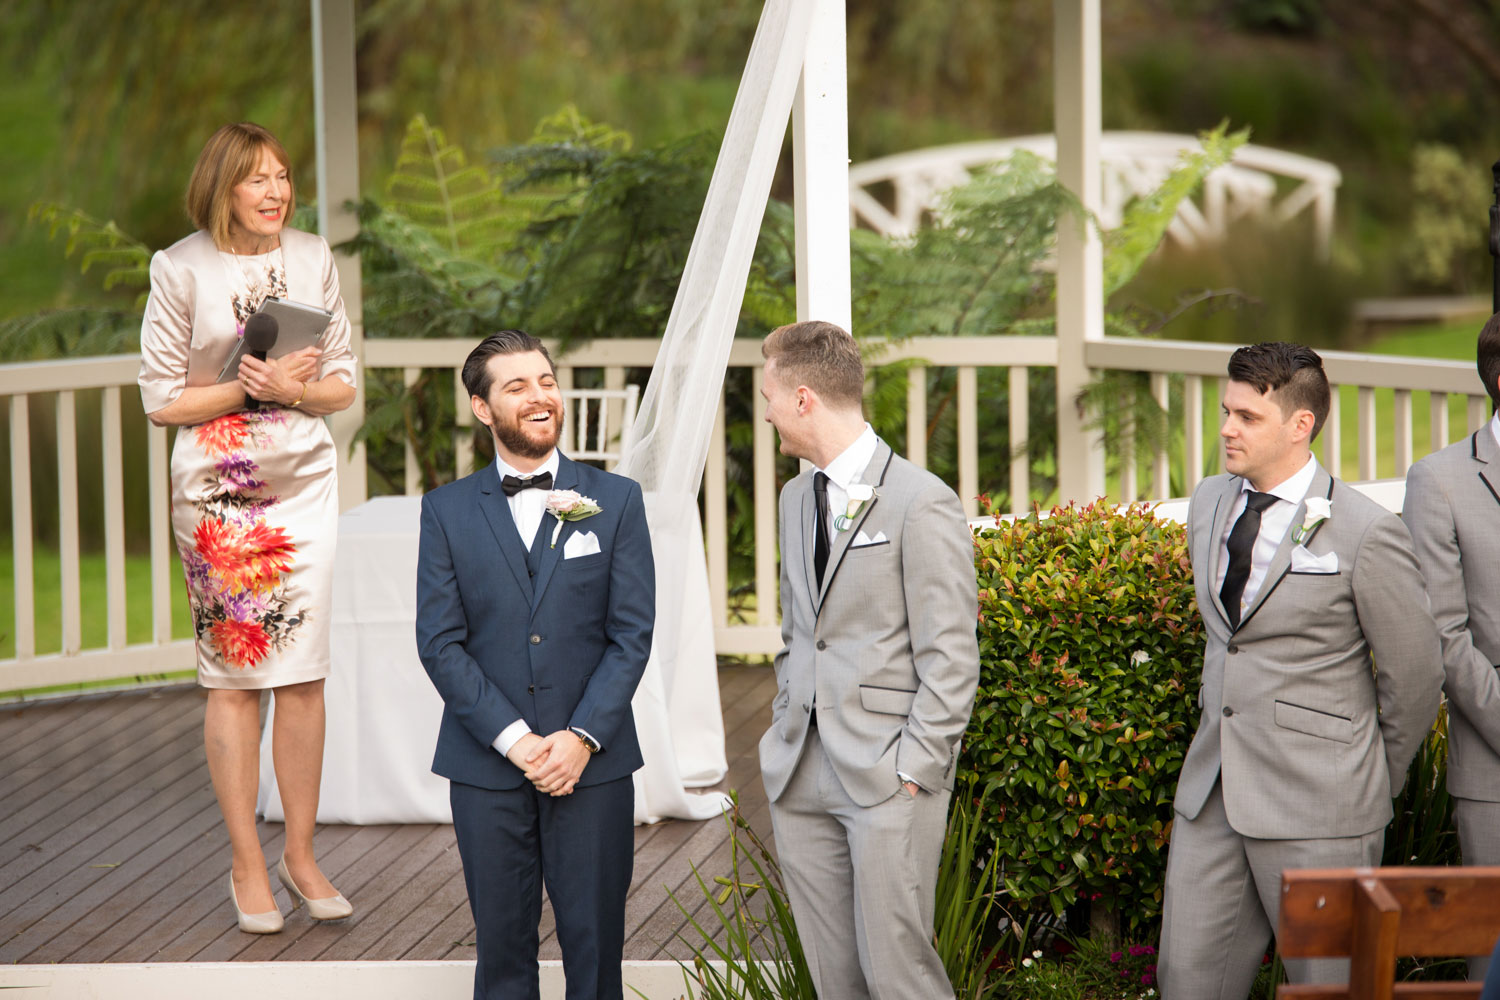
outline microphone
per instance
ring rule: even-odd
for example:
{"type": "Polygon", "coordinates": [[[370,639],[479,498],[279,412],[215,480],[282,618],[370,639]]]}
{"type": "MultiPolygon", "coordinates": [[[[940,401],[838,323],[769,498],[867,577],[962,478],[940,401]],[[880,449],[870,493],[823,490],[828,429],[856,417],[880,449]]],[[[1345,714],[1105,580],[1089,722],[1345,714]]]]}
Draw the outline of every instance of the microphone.
{"type": "MultiPolygon", "coordinates": [[[[274,347],[279,335],[279,324],[275,317],[263,312],[258,312],[249,317],[245,325],[243,337],[247,352],[256,359],[263,362],[267,360],[268,351],[274,347]]],[[[259,410],[261,401],[253,397],[247,397],[246,409],[251,410],[259,410]]]]}

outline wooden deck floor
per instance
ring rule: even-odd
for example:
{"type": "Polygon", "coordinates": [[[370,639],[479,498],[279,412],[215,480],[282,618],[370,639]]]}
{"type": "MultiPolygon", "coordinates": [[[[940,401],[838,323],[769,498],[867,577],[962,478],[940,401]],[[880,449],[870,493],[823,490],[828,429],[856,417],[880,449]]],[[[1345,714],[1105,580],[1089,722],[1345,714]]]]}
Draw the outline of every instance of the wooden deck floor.
{"type": "MultiPolygon", "coordinates": [[[[206,770],[201,735],[204,698],[194,687],[0,709],[0,964],[270,960],[472,960],[473,930],[453,830],[447,825],[321,826],[315,838],[322,869],[357,908],[355,917],[338,924],[314,924],[299,910],[278,935],[252,936],[237,931],[225,888],[229,847],[206,770]]],[[[667,889],[696,909],[702,898],[691,873],[695,863],[708,879],[727,870],[728,838],[723,820],[696,823],[671,821],[636,829],[634,877],[627,908],[626,959],[661,959],[687,956],[674,936],[686,923],[667,889]]],[[[722,667],[719,676],[730,769],[719,790],[738,789],[746,818],[769,839],[770,821],[757,767],[756,742],[768,724],[775,683],[769,666],[722,667]]],[[[541,958],[559,958],[550,908],[543,909],[541,958]]],[[[260,830],[267,858],[280,856],[283,827],[262,822],[260,830]]],[[[292,912],[284,891],[275,887],[283,913],[292,912]]]]}

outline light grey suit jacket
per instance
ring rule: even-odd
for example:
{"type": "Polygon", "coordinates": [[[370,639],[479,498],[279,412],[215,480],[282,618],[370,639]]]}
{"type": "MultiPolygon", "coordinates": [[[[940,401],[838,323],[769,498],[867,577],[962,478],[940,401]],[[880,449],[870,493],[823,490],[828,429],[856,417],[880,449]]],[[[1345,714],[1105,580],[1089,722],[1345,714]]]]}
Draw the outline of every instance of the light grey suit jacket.
{"type": "Polygon", "coordinates": [[[1500,449],[1487,425],[1471,436],[1417,462],[1408,473],[1403,515],[1413,538],[1442,643],[1446,693],[1450,704],[1447,785],[1454,796],[1483,801],[1500,801],[1500,678],[1494,665],[1500,664],[1500,449]]]}
{"type": "Polygon", "coordinates": [[[771,726],[760,742],[761,774],[771,801],[779,800],[801,756],[815,702],[820,738],[833,768],[853,802],[870,807],[900,791],[899,770],[930,792],[952,787],[958,743],[970,717],[978,680],[977,591],[971,535],[957,497],[940,479],[897,456],[880,440],[873,457],[860,481],[875,485],[876,497],[864,505],[852,527],[835,535],[821,590],[815,584],[813,472],[807,470],[784,486],[780,499],[782,649],[775,660],[778,687],[771,726]],[[852,545],[861,533],[874,544],[852,545]]]}
{"type": "Polygon", "coordinates": [[[1205,623],[1206,645],[1199,726],[1182,768],[1174,807],[1188,819],[1197,817],[1220,774],[1229,826],[1244,836],[1266,839],[1302,839],[1358,836],[1383,828],[1393,815],[1391,798],[1403,785],[1407,768],[1436,716],[1442,679],[1440,645],[1409,534],[1400,519],[1318,467],[1308,495],[1331,498],[1331,514],[1303,544],[1315,556],[1336,552],[1338,571],[1324,574],[1292,571],[1292,533],[1304,520],[1306,504],[1301,504],[1237,630],[1231,630],[1215,585],[1230,514],[1241,488],[1241,477],[1222,475],[1208,478],[1195,491],[1189,508],[1189,538],[1198,607],[1205,623]]]}

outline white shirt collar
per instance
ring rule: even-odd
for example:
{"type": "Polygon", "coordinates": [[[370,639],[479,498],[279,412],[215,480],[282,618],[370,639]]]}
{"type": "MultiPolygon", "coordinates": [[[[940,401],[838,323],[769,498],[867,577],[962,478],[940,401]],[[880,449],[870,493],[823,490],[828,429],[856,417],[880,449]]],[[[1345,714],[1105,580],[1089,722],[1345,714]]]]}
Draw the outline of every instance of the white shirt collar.
{"type": "Polygon", "coordinates": [[[1489,422],[1489,429],[1496,442],[1497,446],[1500,446],[1500,410],[1497,410],[1489,422]]]}
{"type": "MultiPolygon", "coordinates": [[[[1271,495],[1295,505],[1300,504],[1307,495],[1319,466],[1315,457],[1310,454],[1307,463],[1295,474],[1276,486],[1267,491],[1271,495]]],[[[1242,480],[1242,492],[1252,492],[1254,488],[1247,478],[1242,480]]]]}
{"type": "Polygon", "coordinates": [[[847,492],[848,486],[857,482],[873,458],[877,442],[877,438],[870,424],[866,423],[863,432],[842,452],[827,464],[826,468],[821,469],[832,481],[847,492]]]}
{"type": "Polygon", "coordinates": [[[509,465],[497,453],[495,461],[495,466],[501,478],[508,475],[520,478],[527,478],[547,472],[552,474],[555,482],[559,466],[559,452],[555,447],[546,460],[533,471],[523,473],[509,465]]]}

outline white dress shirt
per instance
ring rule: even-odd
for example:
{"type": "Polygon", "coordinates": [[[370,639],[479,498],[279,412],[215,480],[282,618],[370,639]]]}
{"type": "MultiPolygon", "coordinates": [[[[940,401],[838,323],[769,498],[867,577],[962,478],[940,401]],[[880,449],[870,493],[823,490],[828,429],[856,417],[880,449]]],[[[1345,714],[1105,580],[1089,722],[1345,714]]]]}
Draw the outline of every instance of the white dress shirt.
{"type": "MultiPolygon", "coordinates": [[[[545,515],[545,503],[549,491],[536,488],[519,490],[515,495],[506,498],[524,548],[529,550],[545,515]]],[[[495,462],[498,477],[503,480],[505,476],[527,479],[543,473],[550,473],[555,483],[559,467],[559,453],[555,448],[545,461],[532,472],[523,473],[513,468],[497,455],[495,462]]]]}
{"type": "MultiPolygon", "coordinates": [[[[523,546],[529,550],[546,514],[545,504],[549,491],[537,488],[527,488],[519,491],[506,499],[523,546]]],[[[524,479],[544,473],[551,473],[555,482],[559,465],[558,453],[555,448],[542,465],[530,472],[523,473],[512,467],[497,455],[495,465],[497,477],[512,476],[524,479]]],[[[491,745],[504,756],[523,736],[532,732],[525,719],[519,719],[509,725],[497,736],[491,745]]]]}
{"type": "Polygon", "coordinates": [[[1494,437],[1498,446],[1500,446],[1500,410],[1497,411],[1489,422],[1489,428],[1493,437],[1494,437]]]}
{"type": "MultiPolygon", "coordinates": [[[[1276,498],[1276,502],[1262,512],[1260,529],[1252,550],[1250,571],[1241,600],[1241,618],[1254,601],[1282,539],[1290,529],[1297,507],[1307,495],[1318,467],[1316,459],[1310,454],[1307,463],[1293,476],[1267,491],[1276,498]]],[[[1246,507],[1246,494],[1255,490],[1246,478],[1226,524],[1224,533],[1220,540],[1220,556],[1215,591],[1221,591],[1229,563],[1227,544],[1234,525],[1246,507]]]]}
{"type": "Polygon", "coordinates": [[[849,500],[848,490],[851,485],[859,483],[875,452],[877,439],[872,427],[867,422],[863,431],[847,448],[820,470],[829,478],[828,489],[829,510],[824,511],[826,528],[829,533],[828,541],[831,545],[838,532],[834,524],[834,517],[845,513],[849,500]]]}

